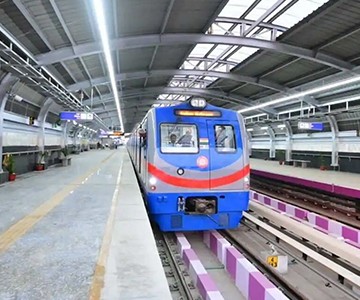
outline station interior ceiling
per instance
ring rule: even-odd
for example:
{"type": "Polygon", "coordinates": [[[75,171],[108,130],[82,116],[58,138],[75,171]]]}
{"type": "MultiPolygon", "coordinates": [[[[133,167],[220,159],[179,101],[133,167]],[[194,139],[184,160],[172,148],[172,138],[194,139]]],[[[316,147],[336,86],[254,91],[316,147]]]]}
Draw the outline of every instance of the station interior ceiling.
{"type": "Polygon", "coordinates": [[[49,104],[48,122],[56,123],[62,110],[93,112],[95,117],[93,121],[87,123],[89,130],[114,128],[129,132],[145,115],[151,107],[171,105],[196,97],[203,98],[214,105],[237,110],[244,116],[247,128],[254,134],[261,133],[265,123],[276,131],[287,123],[296,134],[298,121],[324,122],[326,130],[330,130],[329,116],[333,116],[340,131],[360,130],[360,72],[360,2],[355,0],[245,0],[142,0],[80,1],[64,0],[8,0],[0,4],[0,79],[0,95],[7,93],[5,111],[25,116],[37,117],[45,103],[49,104]]]}

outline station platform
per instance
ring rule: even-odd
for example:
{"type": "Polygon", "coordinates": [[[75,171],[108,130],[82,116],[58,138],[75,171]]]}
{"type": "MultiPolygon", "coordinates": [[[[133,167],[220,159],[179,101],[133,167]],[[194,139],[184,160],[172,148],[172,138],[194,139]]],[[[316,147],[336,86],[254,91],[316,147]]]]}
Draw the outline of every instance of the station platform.
{"type": "Polygon", "coordinates": [[[360,198],[360,188],[359,184],[360,180],[360,174],[336,171],[330,171],[328,170],[324,171],[311,168],[303,168],[285,165],[280,165],[278,161],[273,161],[257,159],[250,159],[251,174],[278,180],[303,186],[325,191],[337,195],[345,196],[353,198],[360,198]]]}
{"type": "Polygon", "coordinates": [[[33,172],[18,177],[16,181],[0,186],[0,299],[93,299],[171,299],[169,288],[157,250],[150,225],[131,163],[125,148],[114,150],[95,150],[73,157],[72,166],[52,168],[41,172],[33,172]]]}

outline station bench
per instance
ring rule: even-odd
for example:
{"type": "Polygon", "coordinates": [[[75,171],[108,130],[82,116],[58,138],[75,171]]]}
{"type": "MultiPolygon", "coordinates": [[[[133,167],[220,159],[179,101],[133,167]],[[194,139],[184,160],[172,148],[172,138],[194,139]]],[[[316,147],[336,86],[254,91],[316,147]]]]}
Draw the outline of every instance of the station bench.
{"type": "Polygon", "coordinates": [[[68,157],[60,158],[60,160],[62,164],[62,166],[72,165],[71,164],[71,157],[67,156],[68,157]]]}
{"type": "Polygon", "coordinates": [[[300,166],[300,164],[302,168],[306,168],[309,163],[311,163],[311,161],[307,160],[290,160],[293,162],[293,166],[296,167],[300,166]]]}

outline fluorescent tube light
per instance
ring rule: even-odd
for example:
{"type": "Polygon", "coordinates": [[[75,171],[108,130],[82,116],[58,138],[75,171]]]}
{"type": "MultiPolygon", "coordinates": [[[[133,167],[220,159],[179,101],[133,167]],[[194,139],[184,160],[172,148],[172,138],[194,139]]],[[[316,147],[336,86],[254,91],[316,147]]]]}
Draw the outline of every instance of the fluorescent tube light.
{"type": "Polygon", "coordinates": [[[352,77],[345,80],[339,81],[319,87],[315,88],[302,92],[291,95],[270,101],[259,104],[251,107],[245,108],[237,112],[242,113],[266,107],[272,105],[284,102],[290,100],[303,97],[307,95],[315,94],[321,92],[335,88],[360,81],[360,76],[354,76],[356,77],[352,77]]]}
{"type": "Polygon", "coordinates": [[[265,126],[260,128],[263,130],[269,129],[268,128],[268,126],[265,126]]]}
{"type": "Polygon", "coordinates": [[[95,12],[101,39],[108,70],[111,85],[113,92],[114,97],[118,115],[120,123],[121,130],[124,130],[121,111],[120,103],[118,95],[116,81],[115,77],[114,68],[112,61],[110,46],[108,34],[106,26],[106,22],[103,4],[103,0],[93,0],[94,8],[95,12]]]}

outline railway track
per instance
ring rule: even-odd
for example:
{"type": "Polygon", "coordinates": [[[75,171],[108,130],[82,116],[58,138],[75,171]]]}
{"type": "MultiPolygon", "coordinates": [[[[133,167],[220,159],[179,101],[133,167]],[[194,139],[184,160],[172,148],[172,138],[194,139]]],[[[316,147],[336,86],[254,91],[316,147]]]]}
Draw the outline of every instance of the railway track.
{"type": "MultiPolygon", "coordinates": [[[[300,250],[295,247],[293,251],[289,250],[294,246],[285,241],[280,242],[281,239],[275,234],[268,232],[265,228],[254,223],[250,217],[256,217],[245,213],[241,226],[246,227],[246,231],[251,231],[270,244],[274,244],[276,248],[290,257],[296,257],[296,259],[291,259],[305,266],[308,270],[308,272],[312,272],[323,278],[327,281],[329,286],[335,287],[341,291],[346,299],[359,299],[359,295],[356,294],[347,287],[346,281],[342,276],[338,275],[337,279],[332,275],[322,273],[322,268],[317,269],[312,262],[308,263],[308,259],[307,255],[297,256],[295,253],[300,250]]],[[[259,255],[260,249],[253,249],[238,236],[236,230],[227,230],[219,232],[232,244],[255,266],[266,276],[290,299],[316,299],[305,295],[306,293],[302,286],[299,286],[299,282],[292,282],[289,278],[278,273],[263,260],[259,255]]],[[[360,271],[347,263],[340,258],[324,249],[318,247],[304,238],[300,237],[293,233],[263,218],[259,215],[257,215],[258,222],[269,225],[277,231],[287,236],[289,240],[299,243],[313,251],[330,260],[353,273],[355,277],[360,275],[360,271]]]]}
{"type": "Polygon", "coordinates": [[[170,233],[163,233],[158,229],[156,225],[152,224],[153,231],[155,239],[159,254],[164,270],[166,276],[169,284],[170,291],[174,300],[200,300],[202,299],[197,289],[193,284],[191,279],[179,253],[177,253],[176,243],[174,238],[174,234],[170,233]]]}
{"type": "MultiPolygon", "coordinates": [[[[219,231],[231,244],[243,254],[245,258],[246,258],[263,274],[279,288],[289,299],[296,300],[302,300],[307,298],[299,291],[290,286],[288,282],[287,282],[266,264],[254,254],[254,252],[249,249],[246,245],[237,239],[234,235],[232,231],[224,230],[223,231],[219,231]]],[[[241,224],[247,226],[244,222],[241,224]]]]}
{"type": "Polygon", "coordinates": [[[282,182],[265,178],[251,176],[251,188],[255,191],[297,206],[331,218],[346,224],[360,229],[360,217],[359,204],[352,200],[327,195],[316,191],[293,185],[286,184],[282,182]]]}

